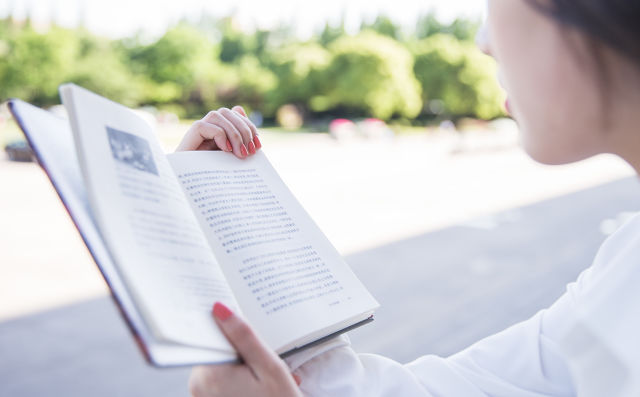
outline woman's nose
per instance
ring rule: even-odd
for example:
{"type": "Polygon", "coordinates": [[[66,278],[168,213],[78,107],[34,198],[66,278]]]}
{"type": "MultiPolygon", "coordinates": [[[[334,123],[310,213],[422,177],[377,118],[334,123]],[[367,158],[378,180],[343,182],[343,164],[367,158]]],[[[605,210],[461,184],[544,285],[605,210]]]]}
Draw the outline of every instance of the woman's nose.
{"type": "Polygon", "coordinates": [[[477,33],[475,38],[476,44],[481,51],[487,55],[492,56],[490,48],[489,38],[487,25],[485,22],[480,28],[477,33]]]}

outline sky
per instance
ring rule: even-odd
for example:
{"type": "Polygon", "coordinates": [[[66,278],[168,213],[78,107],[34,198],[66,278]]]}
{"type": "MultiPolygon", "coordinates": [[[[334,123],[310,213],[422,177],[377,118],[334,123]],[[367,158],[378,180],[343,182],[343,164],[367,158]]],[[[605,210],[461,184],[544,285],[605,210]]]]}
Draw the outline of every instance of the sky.
{"type": "Polygon", "coordinates": [[[139,31],[151,37],[161,35],[170,25],[183,18],[196,20],[204,13],[221,17],[233,14],[244,29],[271,28],[281,23],[293,24],[299,37],[306,38],[321,30],[325,22],[338,23],[343,17],[348,31],[355,31],[362,21],[372,21],[378,14],[384,14],[404,27],[412,28],[419,16],[433,10],[442,21],[449,21],[458,16],[482,18],[486,0],[272,0],[235,0],[229,1],[207,0],[0,0],[0,18],[11,14],[18,19],[24,19],[28,14],[35,23],[55,22],[61,26],[76,27],[82,18],[86,27],[95,33],[113,38],[127,37],[139,31]]]}

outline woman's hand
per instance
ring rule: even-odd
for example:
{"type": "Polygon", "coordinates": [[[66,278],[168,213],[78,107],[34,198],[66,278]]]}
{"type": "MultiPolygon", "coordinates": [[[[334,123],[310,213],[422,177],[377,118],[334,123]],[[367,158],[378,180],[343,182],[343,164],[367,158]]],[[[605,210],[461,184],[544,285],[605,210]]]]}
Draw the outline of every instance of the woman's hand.
{"type": "Polygon", "coordinates": [[[303,397],[298,387],[299,379],[291,374],[286,364],[256,336],[250,327],[239,317],[235,315],[224,305],[216,303],[213,310],[215,320],[224,334],[234,347],[244,362],[240,364],[234,364],[210,366],[201,366],[193,369],[189,383],[190,392],[195,397],[233,397],[237,396],[284,397],[303,397]]]}
{"type": "Polygon", "coordinates": [[[205,150],[221,150],[234,153],[238,158],[244,158],[255,153],[262,146],[258,136],[257,130],[253,122],[249,119],[241,106],[236,106],[232,109],[222,108],[216,111],[211,111],[204,117],[193,124],[186,133],[176,151],[205,150]]]}

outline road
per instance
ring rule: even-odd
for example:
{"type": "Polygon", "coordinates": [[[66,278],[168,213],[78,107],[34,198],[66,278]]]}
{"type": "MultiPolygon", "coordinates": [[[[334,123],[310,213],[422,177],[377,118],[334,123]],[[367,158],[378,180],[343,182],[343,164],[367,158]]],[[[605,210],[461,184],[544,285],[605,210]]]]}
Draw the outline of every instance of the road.
{"type": "MultiPolygon", "coordinates": [[[[347,256],[347,260],[382,305],[375,322],[351,333],[352,342],[358,351],[380,353],[405,362],[423,354],[450,355],[481,338],[526,318],[548,305],[563,292],[564,286],[588,266],[604,236],[603,230],[613,226],[632,212],[640,210],[640,187],[635,178],[627,178],[587,190],[447,228],[347,256]]],[[[90,396],[186,396],[187,369],[153,370],[145,364],[109,298],[103,297],[0,323],[0,395],[17,397],[43,395],[90,396]]]]}

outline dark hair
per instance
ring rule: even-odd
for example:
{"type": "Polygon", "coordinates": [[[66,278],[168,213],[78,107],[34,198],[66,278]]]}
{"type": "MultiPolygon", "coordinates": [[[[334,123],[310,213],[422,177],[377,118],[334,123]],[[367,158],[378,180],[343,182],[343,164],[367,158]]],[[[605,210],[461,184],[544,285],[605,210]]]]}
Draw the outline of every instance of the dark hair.
{"type": "Polygon", "coordinates": [[[527,0],[538,9],[563,24],[578,29],[591,37],[626,56],[640,66],[640,1],[636,0],[527,0]]]}

